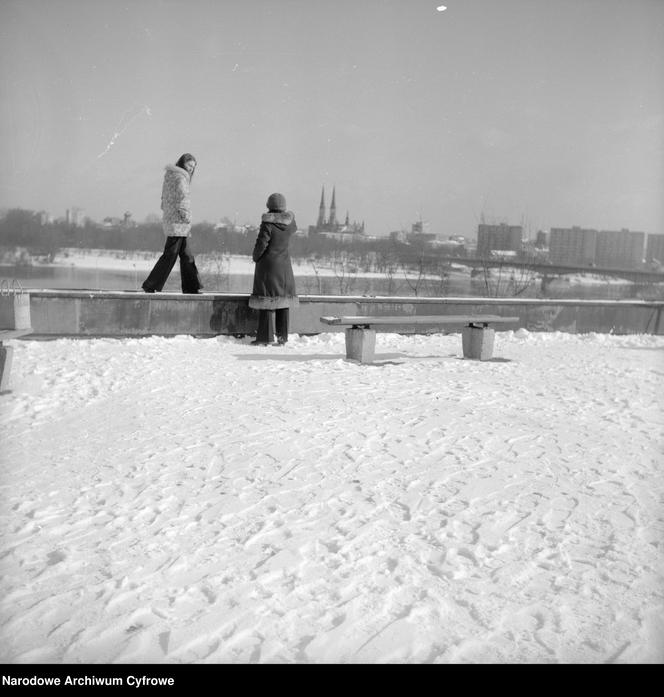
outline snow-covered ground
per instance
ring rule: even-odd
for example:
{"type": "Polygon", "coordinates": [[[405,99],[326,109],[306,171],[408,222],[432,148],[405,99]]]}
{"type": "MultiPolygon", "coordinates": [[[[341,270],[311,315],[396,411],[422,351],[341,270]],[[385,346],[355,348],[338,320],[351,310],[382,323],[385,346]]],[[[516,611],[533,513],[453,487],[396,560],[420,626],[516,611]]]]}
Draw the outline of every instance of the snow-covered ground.
{"type": "Polygon", "coordinates": [[[137,251],[129,252],[118,250],[92,250],[70,248],[58,252],[52,262],[39,264],[43,266],[55,266],[93,269],[97,268],[107,270],[134,270],[146,272],[150,271],[159,257],[159,253],[143,252],[137,251]]]}
{"type": "Polygon", "coordinates": [[[550,284],[564,286],[580,286],[585,285],[589,286],[598,285],[630,285],[629,281],[619,278],[615,278],[588,273],[589,274],[572,274],[558,277],[551,281],[550,284]]]}
{"type": "Polygon", "coordinates": [[[375,365],[360,365],[344,360],[343,333],[294,338],[285,348],[259,348],[229,337],[14,341],[13,392],[0,396],[2,546],[1,550],[0,661],[7,663],[151,662],[392,663],[631,663],[664,661],[663,337],[537,334],[522,331],[497,334],[494,361],[463,361],[460,335],[406,336],[379,334],[375,365]]]}
{"type": "MultiPolygon", "coordinates": [[[[160,252],[130,252],[107,250],[83,250],[71,248],[57,254],[53,262],[39,264],[43,266],[70,267],[89,269],[121,270],[149,272],[159,258],[160,252]]],[[[222,270],[226,273],[253,275],[255,265],[250,255],[222,255],[196,254],[196,265],[203,271],[213,272],[222,270]]],[[[307,259],[295,258],[291,261],[296,276],[313,276],[334,277],[341,273],[341,266],[336,272],[331,260],[314,263],[307,259]]],[[[351,274],[358,277],[384,279],[385,273],[357,269],[351,274]]],[[[468,276],[471,269],[454,263],[452,273],[468,276]]],[[[173,273],[178,272],[177,264],[173,273]]],[[[434,276],[424,276],[428,278],[437,278],[434,276]]],[[[346,276],[352,273],[346,270],[346,276]]],[[[417,275],[409,272],[409,276],[417,275]]],[[[397,275],[403,275],[400,270],[397,275]]]]}

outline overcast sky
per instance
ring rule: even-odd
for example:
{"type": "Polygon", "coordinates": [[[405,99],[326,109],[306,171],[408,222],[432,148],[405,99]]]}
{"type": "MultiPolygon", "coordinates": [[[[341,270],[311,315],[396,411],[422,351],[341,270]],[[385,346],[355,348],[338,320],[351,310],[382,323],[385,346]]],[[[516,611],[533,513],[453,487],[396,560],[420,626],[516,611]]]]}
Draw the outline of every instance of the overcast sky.
{"type": "Polygon", "coordinates": [[[301,228],[315,223],[322,184],[328,199],[336,184],[337,216],[365,221],[368,234],[383,235],[409,226],[421,216],[438,235],[474,235],[482,213],[487,222],[522,223],[532,231],[570,225],[664,233],[664,0],[448,0],[445,12],[427,0],[137,0],[0,0],[0,148],[4,161],[0,176],[0,207],[44,209],[57,216],[76,205],[96,219],[131,211],[138,220],[158,211],[163,167],[184,152],[194,153],[199,164],[191,189],[194,220],[218,221],[222,216],[257,224],[269,192],[283,192],[301,228]]]}

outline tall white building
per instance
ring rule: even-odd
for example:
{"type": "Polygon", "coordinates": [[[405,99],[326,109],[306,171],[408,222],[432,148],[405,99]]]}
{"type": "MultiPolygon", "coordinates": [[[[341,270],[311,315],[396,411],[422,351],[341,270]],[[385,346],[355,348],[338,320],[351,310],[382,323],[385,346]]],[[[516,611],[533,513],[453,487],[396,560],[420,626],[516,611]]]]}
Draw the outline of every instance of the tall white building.
{"type": "Polygon", "coordinates": [[[84,223],[85,214],[84,210],[76,207],[72,207],[71,209],[67,209],[65,218],[67,224],[72,225],[78,227],[83,227],[84,223]]]}
{"type": "Polygon", "coordinates": [[[552,228],[550,232],[549,247],[549,257],[552,263],[585,266],[595,266],[605,268],[639,268],[642,264],[644,256],[645,235],[641,232],[632,232],[626,229],[617,231],[585,229],[576,226],[571,228],[552,228]]]}
{"type": "Polygon", "coordinates": [[[590,266],[595,263],[597,234],[597,230],[591,229],[585,229],[575,226],[571,228],[551,228],[549,236],[549,258],[553,264],[590,266]]]}
{"type": "Polygon", "coordinates": [[[645,234],[641,232],[632,232],[626,229],[616,231],[601,231],[597,238],[596,265],[605,268],[636,268],[642,266],[645,250],[645,234]]]}
{"type": "Polygon", "coordinates": [[[477,255],[481,257],[487,255],[492,251],[506,251],[521,252],[523,244],[523,231],[522,226],[511,226],[504,223],[496,225],[491,225],[482,223],[478,225],[477,240],[477,255]]]}
{"type": "Polygon", "coordinates": [[[646,255],[646,260],[648,263],[657,262],[664,265],[664,234],[650,234],[647,236],[646,255]]]}

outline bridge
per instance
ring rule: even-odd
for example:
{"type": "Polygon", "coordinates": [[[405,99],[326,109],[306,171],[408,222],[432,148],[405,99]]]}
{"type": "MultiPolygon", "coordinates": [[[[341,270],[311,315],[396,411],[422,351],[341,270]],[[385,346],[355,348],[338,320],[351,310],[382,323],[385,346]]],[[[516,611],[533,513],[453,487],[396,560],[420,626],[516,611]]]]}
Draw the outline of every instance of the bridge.
{"type": "Polygon", "coordinates": [[[590,274],[620,278],[637,283],[664,283],[664,272],[632,269],[605,268],[585,266],[562,265],[501,258],[474,258],[452,257],[432,257],[430,259],[445,262],[468,266],[474,269],[514,267],[525,270],[530,270],[545,277],[576,274],[590,274]]]}

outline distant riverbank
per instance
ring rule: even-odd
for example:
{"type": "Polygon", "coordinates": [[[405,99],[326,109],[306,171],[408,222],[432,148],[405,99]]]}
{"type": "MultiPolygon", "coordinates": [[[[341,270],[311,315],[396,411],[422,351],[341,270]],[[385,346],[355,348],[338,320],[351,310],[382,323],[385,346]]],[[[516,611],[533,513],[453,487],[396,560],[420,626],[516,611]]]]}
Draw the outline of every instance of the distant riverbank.
{"type": "MultiPolygon", "coordinates": [[[[449,265],[439,274],[419,274],[412,269],[395,268],[390,273],[360,267],[348,260],[342,263],[329,259],[313,259],[293,258],[293,267],[300,294],[344,294],[437,296],[454,295],[483,297],[488,295],[534,297],[565,297],[618,299],[625,298],[664,299],[664,284],[636,284],[628,281],[591,274],[569,275],[550,280],[543,290],[539,274],[531,273],[526,280],[527,288],[517,294],[506,286],[511,275],[519,280],[524,269],[490,269],[472,278],[469,267],[458,264],[449,265]],[[498,284],[505,284],[505,289],[495,293],[498,284]]],[[[159,256],[159,252],[69,248],[60,250],[50,258],[31,256],[23,251],[10,255],[5,253],[0,260],[0,278],[17,281],[25,288],[138,290],[159,256]]],[[[195,255],[206,291],[250,293],[255,265],[249,255],[218,254],[195,255]]],[[[176,264],[164,290],[178,291],[180,285],[179,268],[176,264]]]]}
{"type": "MultiPolygon", "coordinates": [[[[51,261],[45,261],[40,257],[22,257],[23,263],[17,264],[8,263],[8,259],[2,260],[1,265],[22,267],[28,265],[45,268],[70,267],[85,269],[99,269],[113,271],[134,271],[149,272],[158,258],[159,253],[148,251],[128,251],[119,250],[66,248],[57,252],[51,261]]],[[[201,270],[253,275],[254,261],[247,255],[220,255],[201,254],[196,256],[197,264],[201,270]]],[[[295,272],[304,275],[318,275],[332,277],[339,275],[339,271],[335,270],[333,260],[322,260],[318,262],[300,258],[293,258],[292,263],[295,272]]],[[[564,277],[566,285],[630,285],[629,281],[590,274],[577,274],[564,277]]],[[[346,270],[346,274],[369,278],[385,278],[387,273],[360,269],[352,271],[346,270]]],[[[451,264],[448,273],[470,276],[470,268],[460,264],[451,264]]],[[[499,272],[495,269],[489,269],[487,274],[496,276],[499,272]]],[[[406,271],[411,278],[418,275],[412,271],[406,271]]],[[[428,278],[437,278],[431,274],[423,274],[428,278]]],[[[509,272],[509,267],[504,267],[502,273],[509,272]]],[[[535,279],[539,278],[539,274],[535,274],[535,279]]]]}
{"type": "MultiPolygon", "coordinates": [[[[1,263],[6,266],[32,266],[45,268],[70,267],[85,269],[100,269],[112,271],[138,271],[147,272],[151,270],[159,256],[159,252],[94,249],[67,248],[58,251],[51,260],[45,262],[43,257],[31,257],[25,254],[19,257],[21,263],[11,263],[7,255],[1,263]]],[[[197,265],[201,270],[254,275],[254,262],[249,255],[196,254],[197,265]]],[[[337,276],[330,260],[322,260],[318,263],[300,258],[292,258],[292,264],[296,274],[330,276],[337,276]]],[[[383,278],[385,273],[357,269],[353,275],[371,278],[383,278]]],[[[459,265],[453,265],[455,273],[470,274],[469,268],[459,265]]]]}

